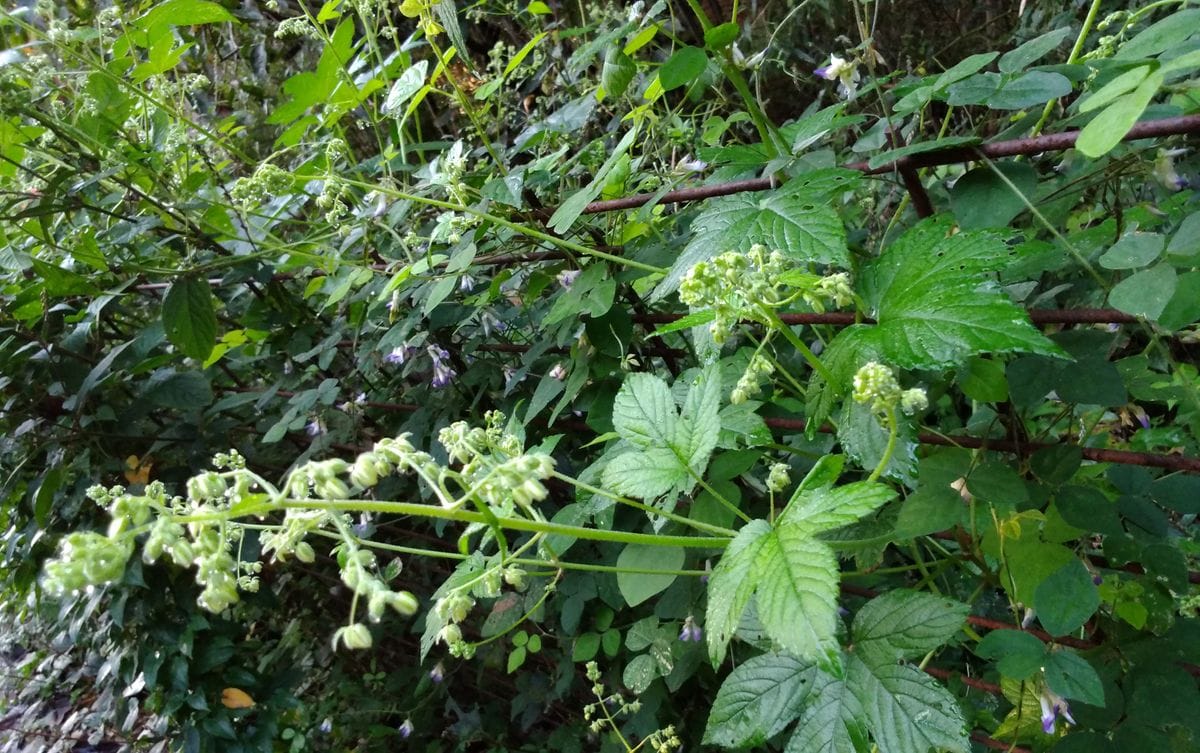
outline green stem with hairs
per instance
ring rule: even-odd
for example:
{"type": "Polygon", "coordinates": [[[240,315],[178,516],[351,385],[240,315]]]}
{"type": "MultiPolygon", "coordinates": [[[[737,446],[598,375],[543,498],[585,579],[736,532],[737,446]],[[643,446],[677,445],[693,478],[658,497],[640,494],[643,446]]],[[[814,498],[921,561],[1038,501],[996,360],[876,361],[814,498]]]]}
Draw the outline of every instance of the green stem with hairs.
{"type": "MultiPolygon", "coordinates": [[[[1071,65],[1077,62],[1081,54],[1087,38],[1093,26],[1098,13],[1102,4],[1101,0],[1093,0],[1076,41],[1065,64],[1071,65]]],[[[1036,136],[1040,133],[1051,113],[1057,100],[1047,102],[1039,119],[1031,131],[1031,136],[1036,136]]]]}
{"type": "MultiPolygon", "coordinates": [[[[506,219],[482,210],[446,201],[416,195],[372,183],[343,178],[343,182],[348,185],[379,192],[397,199],[424,205],[472,215],[515,232],[576,253],[606,260],[619,265],[655,274],[666,274],[667,269],[627,259],[564,239],[506,219]]],[[[296,176],[302,180],[318,180],[324,176],[296,176]]]]}
{"type": "Polygon", "coordinates": [[[898,434],[898,419],[895,407],[887,407],[886,418],[889,433],[887,445],[879,462],[867,479],[868,483],[875,482],[883,473],[890,461],[894,453],[897,442],[898,434]]]}

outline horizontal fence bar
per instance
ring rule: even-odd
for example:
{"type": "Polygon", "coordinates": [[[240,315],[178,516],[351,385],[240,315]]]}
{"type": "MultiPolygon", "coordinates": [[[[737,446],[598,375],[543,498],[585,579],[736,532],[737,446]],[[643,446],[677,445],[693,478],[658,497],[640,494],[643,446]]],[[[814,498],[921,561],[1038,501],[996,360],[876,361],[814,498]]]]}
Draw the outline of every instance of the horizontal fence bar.
{"type": "MultiPolygon", "coordinates": [[[[1074,308],[1076,309],[1027,309],[1030,319],[1037,324],[1111,324],[1138,323],[1136,317],[1114,309],[1074,308]]],[[[779,315],[783,323],[791,325],[822,325],[847,326],[855,323],[874,324],[875,320],[868,318],[859,319],[854,313],[844,312],[830,312],[826,313],[783,313],[779,315]]],[[[636,324],[668,324],[682,319],[686,314],[664,313],[636,314],[631,318],[636,324]]]]}
{"type": "MultiPolygon", "coordinates": [[[[1080,450],[1083,458],[1097,462],[1108,462],[1126,465],[1145,466],[1192,473],[1200,473],[1200,459],[1186,456],[1084,447],[1076,445],[1080,450]]],[[[1004,440],[957,435],[946,436],[922,432],[916,439],[923,444],[980,449],[1023,455],[1048,448],[1061,446],[1065,443],[1048,443],[1036,442],[1020,443],[1004,440]]],[[[796,419],[769,417],[764,419],[769,427],[792,431],[804,431],[807,424],[804,419],[796,419]]],[[[824,425],[819,431],[831,434],[835,429],[824,425]]]]}
{"type": "MultiPolygon", "coordinates": [[[[1075,130],[1055,134],[969,146],[952,147],[906,156],[873,168],[866,162],[846,164],[845,168],[856,170],[868,175],[883,174],[918,168],[968,162],[986,158],[992,159],[1052,151],[1063,151],[1074,146],[1080,131],[1075,130]]],[[[582,213],[593,214],[637,208],[653,201],[659,204],[688,202],[745,192],[769,190],[783,183],[773,176],[685,188],[660,194],[654,193],[637,194],[617,199],[592,202],[585,207],[582,213]]],[[[1124,137],[1124,141],[1200,132],[1200,114],[1154,120],[1136,124],[1124,137]]],[[[553,207],[541,211],[553,213],[553,207]]]]}
{"type": "MultiPolygon", "coordinates": [[[[1200,473],[1200,459],[1185,456],[1083,447],[1079,447],[1082,457],[1088,460],[1138,466],[1162,468],[1167,470],[1200,473]]],[[[1003,440],[957,435],[945,436],[922,432],[916,439],[922,444],[988,450],[1023,455],[1039,450],[1060,446],[1064,443],[1043,443],[1039,442],[1019,443],[1003,440]]],[[[804,432],[807,424],[805,420],[776,417],[767,417],[763,419],[769,428],[792,432],[804,432]]],[[[361,405],[391,412],[417,412],[421,405],[387,402],[367,401],[361,405]]],[[[235,392],[266,392],[265,388],[239,386],[219,389],[235,392]]],[[[293,391],[279,390],[275,394],[286,399],[295,395],[293,391]]],[[[819,431],[833,434],[833,427],[823,426],[819,431]]]]}

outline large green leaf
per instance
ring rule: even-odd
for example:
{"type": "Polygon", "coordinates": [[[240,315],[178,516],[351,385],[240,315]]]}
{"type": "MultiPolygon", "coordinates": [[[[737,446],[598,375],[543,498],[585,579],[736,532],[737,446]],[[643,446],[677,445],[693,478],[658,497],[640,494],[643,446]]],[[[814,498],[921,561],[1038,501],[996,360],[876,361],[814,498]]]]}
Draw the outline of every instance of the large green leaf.
{"type": "Polygon", "coordinates": [[[647,499],[662,496],[678,486],[687,485],[691,477],[670,448],[649,448],[619,455],[607,463],[602,476],[603,484],[609,490],[619,494],[647,499]]]}
{"type": "Polygon", "coordinates": [[[896,497],[897,492],[887,485],[870,482],[856,482],[837,487],[824,487],[812,489],[802,485],[792,497],[780,518],[781,524],[798,526],[814,535],[829,530],[853,523],[896,497]]]}
{"type": "Polygon", "coordinates": [[[700,373],[689,389],[676,430],[673,446],[681,459],[696,473],[702,472],[716,444],[722,427],[719,414],[722,391],[722,382],[719,366],[714,363],[700,373]]]}
{"type": "Polygon", "coordinates": [[[838,169],[827,169],[794,178],[782,187],[768,193],[741,193],[711,201],[691,225],[692,239],[654,293],[654,297],[661,297],[675,290],[683,277],[696,263],[710,259],[728,251],[747,252],[756,243],[777,250],[796,262],[826,264],[841,267],[850,266],[844,226],[831,204],[835,197],[852,188],[859,178],[856,173],[838,169]]]}
{"type": "Polygon", "coordinates": [[[763,520],[754,520],[744,526],[727,547],[710,577],[708,588],[708,600],[705,623],[709,655],[714,667],[724,660],[728,643],[733,636],[756,586],[754,571],[759,554],[772,530],[770,524],[763,520]]]}
{"type": "Polygon", "coordinates": [[[812,700],[805,708],[800,720],[785,749],[785,753],[865,753],[869,749],[864,711],[859,699],[846,683],[821,672],[809,696],[812,700]]]}
{"type": "Polygon", "coordinates": [[[787,654],[768,653],[753,658],[738,666],[723,682],[713,702],[704,736],[704,743],[740,748],[761,745],[780,732],[798,716],[818,678],[818,670],[787,654]]]}
{"type": "Polygon", "coordinates": [[[719,405],[721,394],[721,377],[715,364],[700,372],[690,387],[685,401],[683,418],[679,416],[671,390],[663,380],[647,373],[635,373],[628,377],[614,400],[613,422],[619,436],[636,446],[637,450],[621,454],[608,462],[603,474],[603,483],[617,493],[647,498],[659,497],[674,489],[681,493],[689,492],[704,469],[720,435],[719,405]]]}
{"type": "Polygon", "coordinates": [[[614,401],[612,415],[614,427],[621,437],[643,448],[656,447],[667,447],[675,439],[678,416],[670,388],[663,380],[651,374],[640,372],[628,375],[614,401]]]}
{"type": "Polygon", "coordinates": [[[855,655],[847,659],[847,682],[863,707],[872,736],[878,749],[890,753],[927,753],[930,749],[967,753],[971,748],[964,717],[954,697],[933,678],[911,665],[889,664],[870,666],[855,655]]]}
{"type": "Polygon", "coordinates": [[[168,290],[164,298],[162,308],[162,318],[167,338],[185,355],[201,361],[210,355],[216,343],[217,322],[212,303],[212,294],[206,281],[187,275],[175,281],[168,290]]]}
{"type": "Polygon", "coordinates": [[[925,654],[949,641],[963,625],[969,609],[966,604],[926,593],[901,589],[889,592],[872,600],[860,610],[854,621],[852,633],[857,656],[875,666],[893,663],[901,659],[912,659],[925,654]]]}
{"type": "Polygon", "coordinates": [[[836,626],[839,577],[836,557],[828,546],[812,537],[803,526],[783,524],[765,536],[751,575],[757,582],[757,608],[759,618],[770,637],[778,644],[798,657],[812,661],[824,661],[836,647],[833,640],[836,626]]]}
{"type": "Polygon", "coordinates": [[[945,216],[926,220],[907,232],[878,258],[863,268],[860,291],[879,322],[868,337],[890,364],[904,368],[935,368],[955,364],[979,353],[1026,352],[1057,355],[1062,352],[1029,322],[1027,314],[1013,303],[992,281],[988,274],[1012,263],[1017,251],[991,232],[952,232],[952,221],[945,216]]]}

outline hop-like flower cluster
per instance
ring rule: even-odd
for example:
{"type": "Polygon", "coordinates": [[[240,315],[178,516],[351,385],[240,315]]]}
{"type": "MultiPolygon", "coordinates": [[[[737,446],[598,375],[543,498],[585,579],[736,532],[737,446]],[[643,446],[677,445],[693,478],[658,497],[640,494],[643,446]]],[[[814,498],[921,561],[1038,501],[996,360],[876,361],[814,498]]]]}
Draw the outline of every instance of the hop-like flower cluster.
{"type": "Polygon", "coordinates": [[[908,416],[925,409],[929,403],[925,391],[918,388],[902,390],[891,368],[877,362],[872,361],[861,367],[855,375],[853,381],[853,398],[856,402],[866,405],[875,415],[883,415],[898,407],[908,416]]]}
{"type": "Polygon", "coordinates": [[[776,463],[771,466],[767,481],[767,487],[771,492],[778,493],[786,489],[790,482],[790,467],[785,463],[776,463]]]}
{"type": "Polygon", "coordinates": [[[247,208],[264,202],[275,196],[288,193],[294,189],[294,178],[292,174],[270,163],[262,163],[251,176],[237,179],[230,190],[231,197],[247,208]]]}
{"type": "Polygon", "coordinates": [[[742,319],[760,319],[759,306],[776,306],[781,300],[779,278],[784,268],[784,257],[779,251],[768,251],[763,245],[755,244],[747,254],[728,252],[708,261],[698,262],[681,281],[679,292],[681,301],[695,309],[713,309],[715,317],[709,328],[717,344],[725,342],[737,322],[742,319]]]}
{"type": "Polygon", "coordinates": [[[746,369],[739,379],[730,395],[730,402],[735,405],[743,403],[760,392],[760,380],[769,379],[775,370],[773,363],[760,353],[756,352],[752,357],[746,369]]]}

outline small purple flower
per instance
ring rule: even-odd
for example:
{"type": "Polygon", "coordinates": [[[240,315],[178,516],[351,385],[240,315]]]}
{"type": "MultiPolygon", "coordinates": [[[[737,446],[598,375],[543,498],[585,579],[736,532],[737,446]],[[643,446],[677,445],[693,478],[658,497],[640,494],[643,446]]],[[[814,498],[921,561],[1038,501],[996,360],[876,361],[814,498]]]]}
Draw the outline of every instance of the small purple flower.
{"type": "Polygon", "coordinates": [[[440,662],[435,665],[435,667],[429,671],[429,679],[436,684],[441,683],[444,679],[445,674],[444,665],[440,662]]]}
{"type": "Polygon", "coordinates": [[[690,614],[685,620],[679,638],[680,641],[689,642],[698,642],[702,640],[703,633],[701,628],[694,623],[694,618],[690,614]]]}
{"type": "Polygon", "coordinates": [[[461,275],[459,282],[459,291],[465,293],[470,293],[473,289],[475,285],[475,280],[469,275],[461,275]]]}
{"type": "Polygon", "coordinates": [[[1054,734],[1057,719],[1060,715],[1068,724],[1072,725],[1076,723],[1071,714],[1067,702],[1060,696],[1048,688],[1044,687],[1039,699],[1041,710],[1041,719],[1044,732],[1048,734],[1054,734]]]}
{"type": "Polygon", "coordinates": [[[407,719],[397,727],[397,731],[402,739],[408,739],[414,730],[414,726],[409,718],[407,719]]]}
{"type": "Polygon", "coordinates": [[[490,312],[485,311],[480,318],[480,325],[486,338],[493,332],[501,333],[508,329],[508,325],[490,312]]]}
{"type": "Polygon", "coordinates": [[[333,726],[331,718],[327,717],[319,724],[319,731],[323,734],[329,735],[332,732],[333,726]]]}
{"type": "Polygon", "coordinates": [[[561,287],[565,289],[570,289],[575,281],[581,273],[581,270],[566,270],[558,274],[556,278],[561,287]]]}
{"type": "Polygon", "coordinates": [[[307,424],[305,430],[307,435],[311,437],[316,437],[325,433],[326,430],[324,424],[320,418],[315,418],[307,424]]]}
{"type": "Polygon", "coordinates": [[[1103,577],[1099,575],[1095,575],[1092,579],[1093,585],[1100,586],[1103,582],[1103,577]]]}
{"type": "Polygon", "coordinates": [[[415,353],[415,348],[407,345],[403,345],[395,348],[383,358],[384,362],[391,364],[402,365],[415,353]]]}
{"type": "Polygon", "coordinates": [[[430,385],[436,389],[441,389],[449,385],[457,373],[448,365],[449,353],[445,350],[435,345],[430,345],[427,350],[433,362],[433,374],[430,385]]]}

